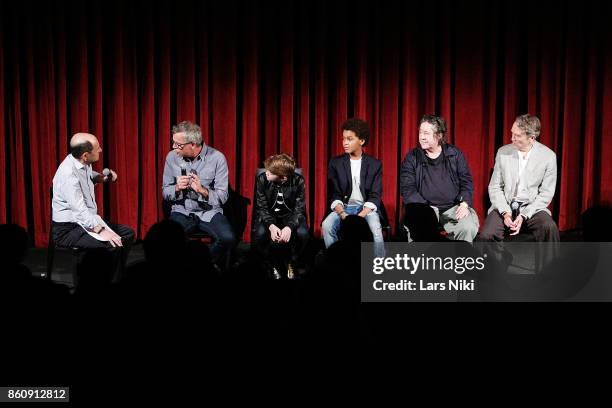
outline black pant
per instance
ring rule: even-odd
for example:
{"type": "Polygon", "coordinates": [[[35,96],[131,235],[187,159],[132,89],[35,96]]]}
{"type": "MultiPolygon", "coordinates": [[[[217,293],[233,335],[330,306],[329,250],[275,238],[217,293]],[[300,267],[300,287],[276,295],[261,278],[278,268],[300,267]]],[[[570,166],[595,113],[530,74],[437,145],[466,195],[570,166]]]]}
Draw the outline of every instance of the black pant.
{"type": "MultiPolygon", "coordinates": [[[[275,243],[271,241],[270,232],[262,222],[256,222],[253,228],[251,237],[252,245],[255,250],[256,254],[265,264],[282,267],[284,268],[287,262],[291,261],[294,265],[303,266],[304,262],[303,256],[307,245],[309,241],[309,233],[308,226],[304,220],[296,228],[292,228],[291,236],[288,243],[275,243]]],[[[281,218],[273,222],[278,228],[282,229],[287,226],[285,221],[281,218]]]]}
{"type": "MultiPolygon", "coordinates": [[[[560,239],[559,231],[554,221],[548,213],[541,211],[536,213],[530,218],[522,223],[519,236],[525,233],[529,233],[533,234],[535,241],[548,244],[542,245],[529,246],[527,251],[532,251],[537,260],[536,269],[538,272],[558,258],[560,249],[559,245],[560,239]]],[[[487,217],[478,239],[480,241],[494,243],[488,248],[494,252],[499,251],[498,254],[505,252],[502,242],[509,237],[510,230],[504,225],[503,218],[498,211],[494,210],[487,217]]],[[[522,247],[524,252],[526,247],[522,247]]]]}
{"type": "Polygon", "coordinates": [[[114,247],[107,241],[100,241],[89,235],[79,224],[67,222],[62,223],[58,222],[53,222],[53,240],[55,245],[59,247],[91,249],[106,249],[111,253],[114,259],[113,281],[117,281],[121,276],[125,266],[135,235],[134,231],[128,226],[118,224],[114,224],[107,222],[107,224],[122,240],[123,247],[114,247]]]}
{"type": "MultiPolygon", "coordinates": [[[[533,234],[537,242],[560,242],[559,231],[554,221],[549,214],[543,211],[539,211],[530,218],[522,223],[520,233],[529,232],[533,234]]],[[[503,241],[509,232],[503,221],[503,217],[498,213],[500,212],[493,210],[487,217],[479,236],[479,241],[503,241]]]]}

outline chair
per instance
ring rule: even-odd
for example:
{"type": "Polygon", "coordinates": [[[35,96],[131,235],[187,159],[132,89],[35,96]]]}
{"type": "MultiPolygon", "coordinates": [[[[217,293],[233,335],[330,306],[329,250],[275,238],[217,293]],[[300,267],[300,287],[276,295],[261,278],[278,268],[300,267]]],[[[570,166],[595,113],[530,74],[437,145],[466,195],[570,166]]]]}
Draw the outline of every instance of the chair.
{"type": "Polygon", "coordinates": [[[53,223],[52,218],[53,210],[52,206],[53,198],[53,186],[50,187],[50,198],[51,206],[48,243],[47,252],[47,266],[45,275],[43,277],[49,280],[52,280],[52,276],[56,251],[70,252],[72,261],[71,266],[73,282],[73,286],[76,287],[78,282],[78,265],[81,257],[84,251],[84,249],[76,247],[61,247],[56,245],[53,238],[53,223]]]}
{"type": "Polygon", "coordinates": [[[392,230],[386,210],[384,204],[381,199],[381,204],[379,210],[378,208],[381,227],[384,236],[384,240],[388,242],[392,237],[392,230]]]}

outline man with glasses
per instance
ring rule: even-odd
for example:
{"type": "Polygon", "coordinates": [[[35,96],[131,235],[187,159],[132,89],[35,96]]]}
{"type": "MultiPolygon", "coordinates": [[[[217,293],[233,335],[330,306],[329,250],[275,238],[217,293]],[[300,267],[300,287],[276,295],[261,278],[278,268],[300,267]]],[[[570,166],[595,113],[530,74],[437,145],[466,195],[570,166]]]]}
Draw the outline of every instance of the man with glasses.
{"type": "Polygon", "coordinates": [[[217,150],[205,144],[202,139],[201,128],[196,124],[185,120],[172,128],[172,150],[167,155],[164,168],[162,192],[164,200],[172,204],[170,219],[180,224],[187,233],[200,230],[210,235],[214,241],[210,248],[211,255],[216,265],[223,265],[229,251],[237,242],[231,226],[223,213],[222,205],[228,200],[228,168],[225,156],[217,150]]]}

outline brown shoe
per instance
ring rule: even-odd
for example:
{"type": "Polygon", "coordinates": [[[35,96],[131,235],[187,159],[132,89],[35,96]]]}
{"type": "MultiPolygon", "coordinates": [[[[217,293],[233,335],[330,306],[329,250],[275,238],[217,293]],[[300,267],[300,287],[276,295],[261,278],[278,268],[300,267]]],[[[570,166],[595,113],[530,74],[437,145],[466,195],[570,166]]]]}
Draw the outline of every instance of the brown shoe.
{"type": "Polygon", "coordinates": [[[295,277],[293,266],[291,263],[288,263],[287,268],[287,278],[291,280],[296,278],[295,277]]]}

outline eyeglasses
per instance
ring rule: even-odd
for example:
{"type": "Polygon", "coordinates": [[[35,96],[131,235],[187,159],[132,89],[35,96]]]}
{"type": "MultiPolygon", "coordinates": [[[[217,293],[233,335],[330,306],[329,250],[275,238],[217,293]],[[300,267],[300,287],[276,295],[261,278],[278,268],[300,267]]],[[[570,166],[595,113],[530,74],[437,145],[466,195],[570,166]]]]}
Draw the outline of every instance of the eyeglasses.
{"type": "Polygon", "coordinates": [[[177,142],[173,139],[171,139],[172,145],[172,149],[177,148],[180,150],[182,150],[183,149],[185,145],[191,144],[191,142],[183,143],[179,143],[177,142]]]}

